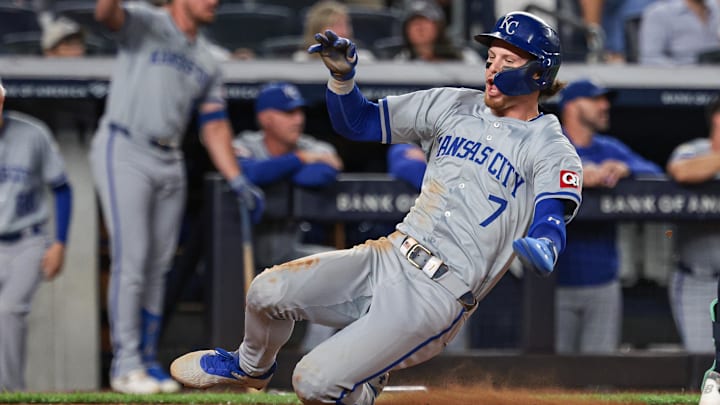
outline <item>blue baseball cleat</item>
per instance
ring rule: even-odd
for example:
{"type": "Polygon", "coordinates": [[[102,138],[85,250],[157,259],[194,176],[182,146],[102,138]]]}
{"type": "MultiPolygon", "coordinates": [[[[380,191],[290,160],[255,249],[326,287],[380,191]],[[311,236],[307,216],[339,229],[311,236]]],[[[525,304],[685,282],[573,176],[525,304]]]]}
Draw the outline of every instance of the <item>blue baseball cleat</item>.
{"type": "Polygon", "coordinates": [[[538,238],[526,237],[514,241],[512,245],[515,252],[525,268],[530,268],[542,277],[547,277],[552,273],[557,256],[555,247],[552,241],[546,238],[538,238]]]}
{"type": "Polygon", "coordinates": [[[260,390],[266,387],[275,371],[276,365],[274,364],[269,371],[259,376],[250,376],[239,367],[239,356],[237,352],[229,352],[219,348],[213,350],[204,350],[188,353],[174,360],[170,368],[171,376],[184,385],[193,388],[207,388],[222,384],[230,384],[247,388],[252,388],[260,390]]]}

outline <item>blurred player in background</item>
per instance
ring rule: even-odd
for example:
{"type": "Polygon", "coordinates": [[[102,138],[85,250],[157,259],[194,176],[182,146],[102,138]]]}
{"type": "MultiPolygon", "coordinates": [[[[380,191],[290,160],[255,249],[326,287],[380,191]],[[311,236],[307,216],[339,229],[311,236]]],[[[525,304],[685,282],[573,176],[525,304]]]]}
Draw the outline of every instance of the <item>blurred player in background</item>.
{"type": "MultiPolygon", "coordinates": [[[[234,140],[233,145],[243,172],[253,184],[263,187],[286,179],[301,187],[323,187],[335,182],[338,173],[342,168],[342,162],[333,146],[303,133],[305,122],[305,100],[297,87],[289,83],[279,82],[264,85],[255,101],[256,117],[260,130],[243,132],[234,140]]],[[[303,244],[300,223],[283,218],[277,220],[265,219],[253,229],[253,242],[257,267],[263,269],[308,255],[333,249],[326,246],[303,244]]],[[[314,324],[309,324],[300,349],[307,352],[335,332],[335,328],[314,324]]]]}
{"type": "Polygon", "coordinates": [[[317,42],[309,51],[318,53],[331,73],[326,94],[331,120],[336,131],[352,140],[390,143],[419,142],[429,157],[421,193],[407,216],[387,238],[374,239],[350,249],[323,253],[292,261],[265,271],[253,281],[246,300],[245,337],[238,350],[231,352],[220,349],[191,352],[173,361],[171,374],[187,386],[205,388],[226,383],[255,388],[266,387],[274,371],[277,353],[290,337],[296,320],[306,320],[343,328],[302,358],[294,370],[292,382],[297,395],[303,403],[373,404],[387,382],[389,371],[418,364],[439,354],[507,269],[516,252],[526,263],[527,268],[548,276],[565,244],[565,223],[573,218],[581,202],[582,167],[576,152],[562,132],[556,116],[539,113],[538,97],[555,93],[560,85],[554,81],[560,65],[560,43],[556,31],[532,14],[517,12],[502,16],[491,33],[475,36],[478,41],[490,47],[484,92],[472,89],[438,88],[384,98],[377,104],[366,99],[353,80],[358,59],[353,42],[330,31],[316,35],[317,42]]]}
{"type": "MultiPolygon", "coordinates": [[[[718,299],[720,292],[720,231],[716,223],[704,221],[677,223],[674,238],[678,258],[677,269],[672,277],[670,285],[670,300],[675,320],[686,350],[692,353],[702,353],[715,352],[715,360],[712,366],[705,374],[700,405],[720,405],[720,395],[718,388],[720,381],[720,324],[718,314],[718,299]],[[707,311],[709,303],[711,323],[707,322],[707,311]]],[[[707,106],[709,133],[708,137],[694,139],[678,146],[671,155],[666,170],[674,180],[683,184],[696,184],[720,179],[720,96],[707,106]]]]}
{"type": "MultiPolygon", "coordinates": [[[[617,247],[616,224],[612,222],[580,222],[568,230],[568,241],[565,252],[559,256],[557,266],[557,285],[555,303],[556,341],[555,346],[557,353],[609,353],[617,350],[621,335],[622,313],[622,292],[619,277],[619,263],[617,247]]],[[[619,140],[602,133],[609,129],[610,117],[610,91],[586,78],[571,83],[560,92],[559,108],[564,133],[575,147],[582,161],[585,188],[613,188],[620,179],[641,174],[661,174],[663,169],[634,152],[619,140]]]]}
{"type": "Polygon", "coordinates": [[[0,392],[22,390],[26,387],[24,378],[26,357],[27,316],[30,311],[32,299],[42,279],[51,280],[60,273],[64,261],[72,204],[72,193],[65,171],[64,163],[50,131],[44,123],[32,117],[13,111],[3,111],[5,90],[0,83],[0,392]],[[55,235],[51,243],[47,234],[48,209],[45,195],[46,187],[51,188],[55,204],[55,235]]]}
{"type": "Polygon", "coordinates": [[[213,162],[243,203],[252,210],[254,219],[258,221],[262,208],[262,193],[241,174],[231,147],[233,132],[227,117],[219,64],[208,48],[208,43],[198,32],[200,26],[213,21],[218,0],[175,0],[166,7],[154,7],[146,3],[122,4],[120,0],[97,0],[95,18],[116,33],[119,50],[105,110],[92,143],[90,161],[110,240],[112,262],[108,298],[108,306],[113,354],[110,379],[111,388],[124,393],[146,394],[177,391],[180,387],[163,369],[156,358],[159,329],[161,324],[166,275],[175,252],[186,193],[186,181],[181,142],[189,119],[196,107],[201,136],[213,162]]]}

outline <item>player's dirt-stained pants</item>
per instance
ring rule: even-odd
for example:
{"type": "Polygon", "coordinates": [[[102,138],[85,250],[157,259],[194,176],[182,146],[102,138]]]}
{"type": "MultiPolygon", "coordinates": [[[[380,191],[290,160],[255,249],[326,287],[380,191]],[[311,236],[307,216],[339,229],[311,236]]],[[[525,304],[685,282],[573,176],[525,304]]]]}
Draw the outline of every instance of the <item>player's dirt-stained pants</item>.
{"type": "Polygon", "coordinates": [[[182,158],[177,153],[165,152],[135,139],[131,139],[132,135],[109,130],[97,133],[93,141],[90,158],[96,185],[101,201],[105,223],[108,228],[112,260],[111,273],[107,298],[113,350],[111,376],[118,377],[143,367],[139,345],[141,341],[141,314],[143,310],[157,316],[162,314],[165,287],[165,276],[169,270],[177,242],[186,193],[186,181],[182,158]]]}
{"type": "Polygon", "coordinates": [[[373,395],[365,382],[395,368],[404,368],[427,360],[440,353],[473,311],[467,312],[450,292],[412,265],[399,251],[404,235],[396,231],[387,238],[367,242],[350,249],[317,254],[268,269],[253,281],[247,299],[244,340],[240,347],[241,368],[249,372],[265,371],[272,365],[281,346],[289,339],[295,320],[303,319],[343,329],[308,353],[296,366],[292,380],[295,391],[303,401],[351,404],[373,404],[373,395]]]}
{"type": "Polygon", "coordinates": [[[24,237],[18,241],[8,242],[0,242],[0,392],[21,390],[25,388],[24,380],[26,349],[27,323],[27,316],[30,311],[32,299],[42,279],[41,263],[43,255],[47,246],[47,237],[43,234],[24,237]]]}

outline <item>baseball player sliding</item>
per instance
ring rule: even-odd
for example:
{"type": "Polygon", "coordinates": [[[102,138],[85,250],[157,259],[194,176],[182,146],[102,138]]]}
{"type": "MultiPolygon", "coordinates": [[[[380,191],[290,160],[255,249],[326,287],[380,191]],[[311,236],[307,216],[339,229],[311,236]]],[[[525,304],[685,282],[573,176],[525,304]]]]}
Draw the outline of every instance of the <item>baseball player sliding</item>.
{"type": "Polygon", "coordinates": [[[191,352],[173,361],[171,374],[186,386],[204,388],[226,383],[255,388],[265,388],[274,372],[276,354],[290,336],[295,321],[303,319],[343,329],[305,355],[296,366],[292,379],[295,392],[304,403],[372,404],[387,382],[388,372],[420,363],[440,353],[500,277],[516,254],[531,268],[543,275],[549,274],[565,244],[565,224],[573,218],[581,202],[582,162],[561,130],[557,117],[539,113],[538,96],[556,92],[555,78],[561,63],[558,33],[532,14],[512,12],[499,19],[492,32],[476,36],[476,40],[489,46],[485,90],[438,88],[380,99],[378,104],[366,100],[354,82],[357,57],[354,43],[329,31],[315,36],[318,43],[308,50],[319,54],[331,73],[326,96],[331,120],[336,131],[352,140],[390,143],[419,142],[429,157],[420,195],[412,209],[391,235],[349,249],[314,255],[265,270],[253,282],[247,297],[245,337],[238,350],[231,352],[220,349],[191,352]]]}
{"type": "Polygon", "coordinates": [[[72,204],[72,192],[66,176],[63,160],[49,129],[39,120],[21,113],[10,111],[3,112],[5,89],[0,85],[0,392],[21,390],[25,388],[25,372],[27,317],[31,307],[31,301],[43,277],[49,280],[58,275],[63,265],[72,204]],[[49,214],[45,194],[45,187],[49,187],[53,193],[55,205],[55,233],[53,242],[49,243],[46,226],[49,214]]]}
{"type": "Polygon", "coordinates": [[[186,192],[186,181],[180,140],[190,116],[196,108],[203,141],[215,165],[257,219],[262,209],[262,194],[241,175],[231,145],[233,135],[223,100],[221,70],[202,36],[198,35],[199,26],[213,21],[217,0],[175,0],[165,8],[156,8],[140,2],[123,5],[120,0],[97,0],[95,18],[116,33],[119,51],[105,110],[92,144],[90,158],[94,177],[110,238],[112,263],[108,297],[108,305],[113,355],[110,384],[115,391],[143,394],[178,391],[179,387],[157,363],[156,354],[165,288],[164,277],[169,270],[176,246],[186,192]]]}

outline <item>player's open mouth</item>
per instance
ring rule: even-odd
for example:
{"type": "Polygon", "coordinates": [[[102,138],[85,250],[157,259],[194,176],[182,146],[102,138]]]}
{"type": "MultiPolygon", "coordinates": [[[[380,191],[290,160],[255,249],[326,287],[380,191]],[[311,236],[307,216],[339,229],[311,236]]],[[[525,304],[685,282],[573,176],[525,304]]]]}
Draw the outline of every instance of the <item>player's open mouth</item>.
{"type": "Polygon", "coordinates": [[[499,91],[492,80],[488,80],[490,81],[486,81],[486,93],[491,96],[501,95],[499,91]]]}

